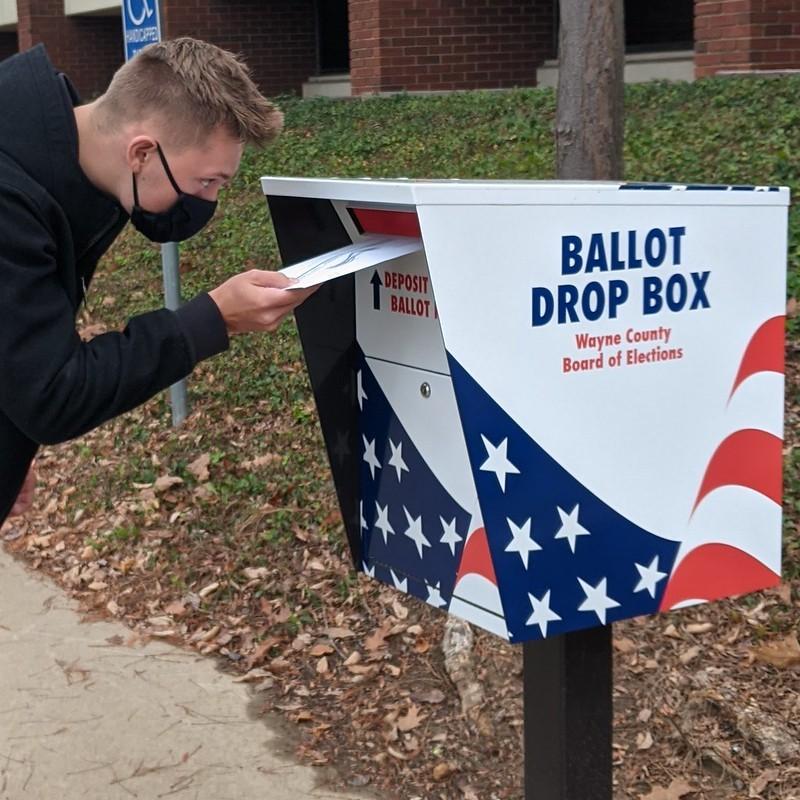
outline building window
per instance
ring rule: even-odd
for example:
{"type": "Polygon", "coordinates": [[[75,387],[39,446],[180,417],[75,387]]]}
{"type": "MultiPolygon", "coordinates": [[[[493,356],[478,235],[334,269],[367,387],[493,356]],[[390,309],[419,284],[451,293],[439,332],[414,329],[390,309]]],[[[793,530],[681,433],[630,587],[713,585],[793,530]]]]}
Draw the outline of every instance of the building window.
{"type": "Polygon", "coordinates": [[[626,51],[630,53],[673,50],[691,50],[694,46],[694,0],[624,0],[626,51]]]}
{"type": "Polygon", "coordinates": [[[349,43],[348,10],[347,0],[316,0],[319,73],[324,74],[349,72],[349,43]]]}

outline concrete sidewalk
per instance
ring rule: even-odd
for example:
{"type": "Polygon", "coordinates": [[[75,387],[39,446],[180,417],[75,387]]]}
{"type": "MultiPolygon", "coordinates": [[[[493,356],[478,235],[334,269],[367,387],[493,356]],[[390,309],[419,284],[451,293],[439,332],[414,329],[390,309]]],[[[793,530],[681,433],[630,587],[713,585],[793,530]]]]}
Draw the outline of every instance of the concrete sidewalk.
{"type": "Polygon", "coordinates": [[[0,548],[0,799],[5,800],[116,800],[172,798],[191,800],[305,800],[364,800],[365,794],[342,794],[318,785],[320,772],[281,755],[282,739],[260,719],[249,717],[250,691],[216,669],[214,661],[158,642],[134,649],[116,643],[127,639],[131,631],[117,623],[81,623],[73,603],[55,586],[28,571],[0,548]]]}

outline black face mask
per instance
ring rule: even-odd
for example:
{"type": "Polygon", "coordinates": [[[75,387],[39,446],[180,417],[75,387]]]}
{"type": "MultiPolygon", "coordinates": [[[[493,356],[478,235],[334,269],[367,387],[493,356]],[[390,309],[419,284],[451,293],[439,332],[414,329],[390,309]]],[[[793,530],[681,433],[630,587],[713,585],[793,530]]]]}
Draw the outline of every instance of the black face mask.
{"type": "Polygon", "coordinates": [[[184,193],[178,186],[172,175],[159,144],[157,142],[157,151],[166,174],[178,197],[175,203],[166,211],[157,213],[146,211],[139,204],[136,175],[132,173],[134,203],[131,215],[131,221],[135,228],[152,241],[160,243],[184,241],[199,232],[211,219],[216,209],[217,202],[206,200],[197,196],[184,193]]]}

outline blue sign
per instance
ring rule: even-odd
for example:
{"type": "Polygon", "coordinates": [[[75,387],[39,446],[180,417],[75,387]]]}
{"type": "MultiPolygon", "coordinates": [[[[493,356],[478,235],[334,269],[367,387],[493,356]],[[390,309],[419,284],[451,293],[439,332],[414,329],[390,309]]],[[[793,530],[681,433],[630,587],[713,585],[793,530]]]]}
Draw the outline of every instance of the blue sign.
{"type": "Polygon", "coordinates": [[[143,47],[161,41],[161,32],[158,5],[158,0],[122,0],[122,13],[125,56],[127,62],[143,47]]]}

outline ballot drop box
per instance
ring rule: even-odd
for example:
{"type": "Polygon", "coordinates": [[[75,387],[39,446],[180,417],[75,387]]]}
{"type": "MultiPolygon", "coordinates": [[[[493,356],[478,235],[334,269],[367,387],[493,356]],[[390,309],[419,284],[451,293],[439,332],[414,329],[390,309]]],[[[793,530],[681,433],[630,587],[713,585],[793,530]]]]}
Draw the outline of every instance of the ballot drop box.
{"type": "Polygon", "coordinates": [[[766,588],[780,581],[785,282],[788,190],[770,187],[578,183],[312,179],[267,177],[262,180],[284,265],[300,264],[298,275],[324,284],[296,314],[354,564],[370,576],[517,643],[766,588]],[[367,252],[369,265],[342,275],[367,252]]]}

